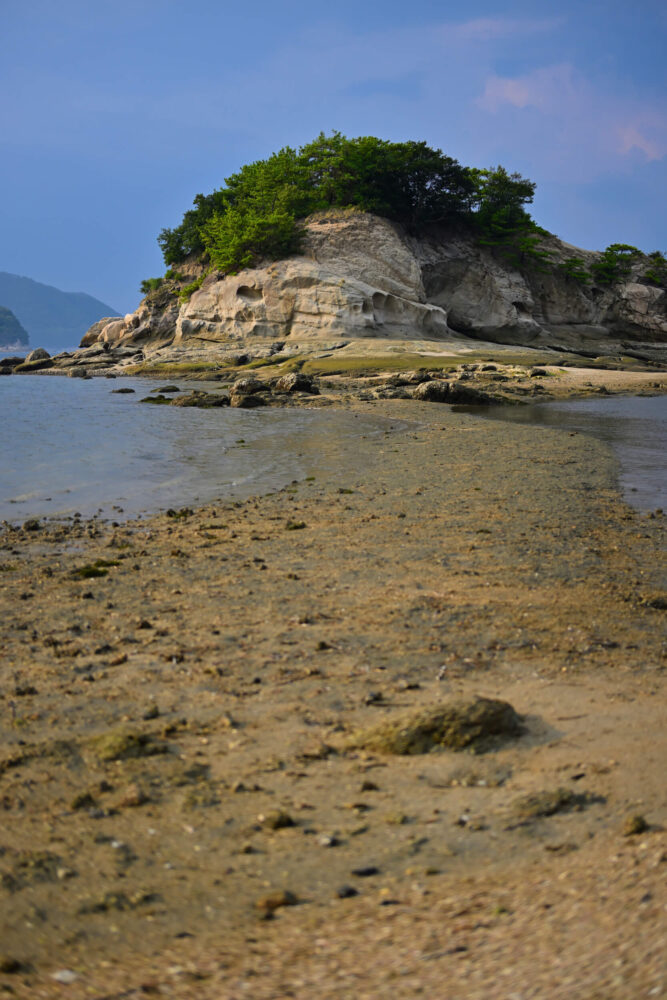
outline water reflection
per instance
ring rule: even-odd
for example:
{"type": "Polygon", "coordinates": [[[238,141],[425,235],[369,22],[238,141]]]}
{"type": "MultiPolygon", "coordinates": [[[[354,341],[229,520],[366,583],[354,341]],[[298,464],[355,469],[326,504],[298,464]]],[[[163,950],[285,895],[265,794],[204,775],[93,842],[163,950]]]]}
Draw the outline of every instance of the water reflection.
{"type": "Polygon", "coordinates": [[[619,483],[627,501],[637,509],[648,510],[667,507],[667,396],[626,396],[604,397],[512,407],[466,408],[488,419],[541,425],[566,430],[575,430],[590,434],[605,442],[613,449],[620,463],[619,483]]]}
{"type": "Polygon", "coordinates": [[[88,517],[101,508],[106,516],[133,516],[141,512],[211,500],[222,496],[240,497],[281,487],[293,480],[306,477],[349,461],[360,434],[379,435],[387,429],[388,421],[334,410],[198,410],[140,405],[139,400],[150,391],[151,385],[136,379],[86,381],[44,376],[25,376],[0,379],[0,517],[14,521],[36,515],[80,512],[88,517]],[[112,394],[112,388],[134,387],[136,395],[112,394]]]}

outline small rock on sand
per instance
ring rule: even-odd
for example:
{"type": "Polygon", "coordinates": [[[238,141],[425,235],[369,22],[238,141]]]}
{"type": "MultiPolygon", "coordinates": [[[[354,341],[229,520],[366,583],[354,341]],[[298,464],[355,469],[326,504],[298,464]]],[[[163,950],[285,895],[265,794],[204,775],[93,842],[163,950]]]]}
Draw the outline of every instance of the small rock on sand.
{"type": "Polygon", "coordinates": [[[478,697],[422,709],[410,713],[388,718],[384,721],[353,734],[348,745],[357,748],[392,754],[406,755],[427,753],[437,747],[460,750],[473,745],[482,748],[486,744],[498,738],[517,737],[522,730],[520,717],[509,703],[500,700],[478,697]]]}

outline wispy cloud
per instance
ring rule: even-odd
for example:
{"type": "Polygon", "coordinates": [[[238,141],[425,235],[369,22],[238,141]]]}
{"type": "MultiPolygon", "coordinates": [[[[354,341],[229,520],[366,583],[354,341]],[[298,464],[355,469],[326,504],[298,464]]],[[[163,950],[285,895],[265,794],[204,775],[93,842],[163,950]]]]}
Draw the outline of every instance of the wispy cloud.
{"type": "Polygon", "coordinates": [[[629,154],[638,149],[649,161],[660,160],[667,154],[667,130],[665,121],[645,124],[641,122],[630,123],[618,127],[617,133],[619,146],[619,151],[623,154],[629,154]],[[657,133],[656,138],[650,138],[650,132],[657,133]]]}
{"type": "Polygon", "coordinates": [[[667,157],[667,116],[661,108],[632,98],[613,95],[598,87],[569,64],[556,64],[514,77],[494,75],[487,76],[481,96],[474,102],[484,116],[491,135],[503,132],[525,148],[531,141],[540,147],[540,159],[558,175],[584,180],[637,162],[638,154],[646,163],[667,157]]]}
{"type": "Polygon", "coordinates": [[[493,75],[486,80],[483,94],[475,102],[480,109],[491,112],[497,112],[507,105],[517,108],[534,107],[544,111],[558,111],[564,104],[576,98],[578,88],[575,82],[573,68],[566,63],[538,69],[528,74],[512,78],[493,75]]]}
{"type": "Polygon", "coordinates": [[[506,17],[498,18],[478,18],[463,22],[445,25],[445,30],[459,39],[467,41],[491,41],[552,31],[563,23],[562,18],[547,18],[529,19],[506,17]]]}

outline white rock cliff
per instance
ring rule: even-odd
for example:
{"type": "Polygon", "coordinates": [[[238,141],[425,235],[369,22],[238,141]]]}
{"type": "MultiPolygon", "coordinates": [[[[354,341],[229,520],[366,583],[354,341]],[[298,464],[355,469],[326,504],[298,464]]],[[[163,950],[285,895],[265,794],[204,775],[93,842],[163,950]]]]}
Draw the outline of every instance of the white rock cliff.
{"type": "MultiPolygon", "coordinates": [[[[167,285],[148,295],[135,312],[121,320],[100,321],[89,330],[81,345],[141,345],[145,352],[170,345],[174,348],[246,347],[274,341],[299,343],[375,337],[443,341],[463,335],[494,342],[607,354],[627,351],[659,353],[667,338],[667,295],[663,289],[630,280],[603,288],[581,284],[559,272],[557,264],[574,255],[590,263],[600,255],[572,247],[550,236],[543,243],[552,256],[549,268],[515,267],[476,244],[471,237],[437,229],[421,239],[411,238],[390,221],[358,212],[334,212],[315,217],[307,223],[302,254],[228,276],[214,272],[206,276],[200,288],[183,305],[167,285]]],[[[188,278],[204,271],[195,261],[190,267],[188,278]]]]}

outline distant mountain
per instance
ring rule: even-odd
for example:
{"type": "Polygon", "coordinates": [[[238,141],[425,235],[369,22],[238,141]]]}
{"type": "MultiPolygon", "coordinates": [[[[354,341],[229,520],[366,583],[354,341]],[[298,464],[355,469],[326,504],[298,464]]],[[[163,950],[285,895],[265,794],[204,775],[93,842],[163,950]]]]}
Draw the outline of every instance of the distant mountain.
{"type": "Polygon", "coordinates": [[[44,348],[51,353],[76,348],[89,327],[101,318],[120,315],[117,310],[87,294],[66,292],[28,278],[5,272],[0,272],[0,303],[14,314],[28,335],[31,346],[44,348]]]}
{"type": "Polygon", "coordinates": [[[0,305],[0,350],[19,350],[28,346],[28,334],[12,311],[0,305]]]}

